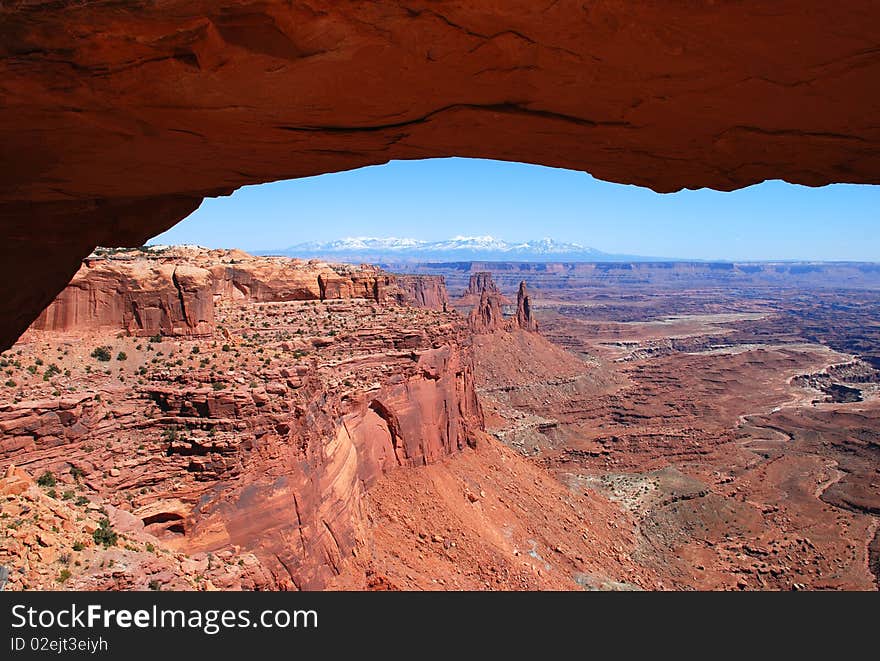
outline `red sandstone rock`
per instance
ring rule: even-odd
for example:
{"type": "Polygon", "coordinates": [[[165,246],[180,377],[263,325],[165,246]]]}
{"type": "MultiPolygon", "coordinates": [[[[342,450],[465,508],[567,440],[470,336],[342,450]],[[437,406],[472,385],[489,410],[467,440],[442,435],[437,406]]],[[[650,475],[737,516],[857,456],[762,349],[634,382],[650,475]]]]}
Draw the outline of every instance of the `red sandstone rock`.
{"type": "Polygon", "coordinates": [[[139,245],[193,211],[205,195],[227,194],[242,185],[342,170],[404,158],[466,156],[531,162],[588,171],[599,178],[648,186],[660,191],[707,186],[728,190],[773,178],[816,186],[834,182],[879,183],[877,58],[871,49],[879,18],[874,1],[854,0],[843,8],[816,0],[784,0],[769,11],[760,2],[659,4],[651,2],[575,4],[416,2],[406,6],[384,2],[346,4],[319,2],[307,7],[274,0],[248,6],[232,0],[207,3],[173,0],[158,5],[109,3],[6,3],[1,9],[0,90],[4,103],[0,116],[0,220],[6,240],[0,266],[0,296],[11,314],[0,322],[1,346],[8,346],[65,285],[94,245],[139,245]]]}
{"type": "Polygon", "coordinates": [[[163,264],[142,260],[125,261],[123,260],[87,260],[68,286],[34,322],[33,328],[37,330],[66,331],[107,328],[124,329],[134,335],[207,335],[213,331],[213,317],[212,275],[207,270],[185,264],[163,264]]]}
{"type": "MultiPolygon", "coordinates": [[[[230,584],[264,588],[321,588],[342,574],[355,553],[371,545],[372,532],[362,504],[366,489],[388,471],[436,462],[473,443],[484,422],[474,386],[469,334],[460,314],[441,310],[446,297],[442,279],[422,277],[402,279],[378,270],[246,256],[240,253],[188,249],[104,261],[103,272],[120,274],[166,272],[186,267],[209,276],[204,287],[213,306],[215,323],[225,330],[222,339],[185,336],[147,343],[121,334],[103,321],[95,328],[88,327],[90,308],[77,318],[77,334],[31,332],[14,361],[32,365],[39,356],[41,371],[15,367],[21,396],[0,405],[0,461],[21,463],[38,475],[49,469],[58,480],[57,493],[86,494],[96,508],[106,503],[114,527],[133,536],[148,536],[163,548],[189,554],[234,552],[254,559],[257,568],[230,584]],[[313,301],[273,301],[328,273],[339,287],[321,301],[321,286],[298,290],[313,301]],[[94,342],[127,352],[128,360],[106,364],[89,355],[94,342]],[[231,276],[216,290],[212,279],[215,272],[231,276]],[[378,297],[357,298],[378,282],[378,297]],[[42,378],[49,361],[58,361],[58,370],[42,378]],[[81,333],[89,336],[88,344],[70,342],[81,333]]],[[[133,568],[130,582],[111,581],[89,570],[74,583],[96,588],[129,588],[151,579],[179,589],[189,587],[190,568],[127,559],[133,568]]]]}
{"type": "Polygon", "coordinates": [[[18,469],[11,463],[6,470],[3,478],[0,478],[0,495],[17,495],[24,492],[34,485],[33,481],[25,471],[18,469]]]}
{"type": "Polygon", "coordinates": [[[504,329],[506,325],[504,320],[501,304],[502,298],[499,293],[483,290],[480,296],[479,302],[471,311],[469,315],[469,324],[472,330],[476,333],[488,333],[504,329]]]}
{"type": "Polygon", "coordinates": [[[471,274],[469,278],[468,285],[462,296],[458,301],[458,305],[469,306],[475,306],[479,304],[481,298],[482,292],[486,291],[495,295],[501,306],[511,303],[508,299],[504,297],[494,280],[490,271],[478,271],[471,274]]]}
{"type": "Polygon", "coordinates": [[[493,292],[500,292],[493,279],[491,271],[480,271],[470,275],[468,286],[464,293],[466,295],[474,294],[479,295],[484,291],[493,292]]]}
{"type": "Polygon", "coordinates": [[[443,276],[421,275],[413,275],[395,274],[390,287],[386,294],[386,299],[390,298],[399,304],[426,308],[435,310],[446,311],[449,302],[447,290],[443,276]]]}
{"type": "Polygon", "coordinates": [[[517,297],[516,326],[523,330],[536,332],[538,329],[537,323],[532,316],[532,310],[530,298],[525,281],[521,281],[519,287],[517,297]]]}
{"type": "Polygon", "coordinates": [[[32,329],[63,332],[115,328],[137,335],[205,336],[214,332],[214,301],[265,303],[290,301],[361,298],[444,311],[449,300],[442,276],[389,274],[374,267],[360,268],[283,258],[255,258],[241,251],[208,251],[196,248],[181,247],[172,249],[125,253],[123,257],[89,258],[68,286],[32,324],[32,329]]]}

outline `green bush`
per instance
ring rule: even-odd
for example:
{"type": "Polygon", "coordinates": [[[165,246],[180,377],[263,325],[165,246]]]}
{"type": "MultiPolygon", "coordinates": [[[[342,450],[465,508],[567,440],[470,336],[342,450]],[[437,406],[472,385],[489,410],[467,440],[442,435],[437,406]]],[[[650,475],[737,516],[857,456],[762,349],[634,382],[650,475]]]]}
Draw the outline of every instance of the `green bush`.
{"type": "Polygon", "coordinates": [[[127,360],[127,355],[125,352],[121,351],[117,354],[116,359],[118,361],[123,361],[127,360]]]}
{"type": "Polygon", "coordinates": [[[37,484],[42,487],[54,487],[56,484],[56,480],[52,472],[47,470],[37,479],[37,484]]]}
{"type": "Polygon", "coordinates": [[[117,545],[118,535],[112,528],[109,519],[106,517],[99,522],[99,528],[94,531],[93,538],[96,544],[102,545],[106,548],[117,545]]]}
{"type": "Polygon", "coordinates": [[[92,353],[91,352],[91,357],[103,362],[107,362],[111,360],[110,348],[106,346],[102,346],[94,349],[92,353]]]}
{"type": "Polygon", "coordinates": [[[157,334],[155,335],[150,337],[149,340],[150,343],[160,343],[162,342],[162,338],[161,334],[157,334]]]}

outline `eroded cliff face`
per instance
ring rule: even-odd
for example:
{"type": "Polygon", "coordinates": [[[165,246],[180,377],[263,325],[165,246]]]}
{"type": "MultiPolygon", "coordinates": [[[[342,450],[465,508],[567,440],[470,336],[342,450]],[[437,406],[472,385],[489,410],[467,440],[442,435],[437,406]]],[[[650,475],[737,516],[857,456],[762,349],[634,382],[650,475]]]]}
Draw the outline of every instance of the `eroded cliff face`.
{"type": "Polygon", "coordinates": [[[394,300],[400,304],[445,311],[449,303],[448,294],[443,276],[432,276],[401,274],[395,274],[393,285],[385,294],[386,300],[394,300]]]}
{"type": "MultiPolygon", "coordinates": [[[[327,298],[303,285],[305,272],[316,285],[320,274],[334,272],[328,265],[293,263],[291,283],[278,274],[283,263],[268,260],[264,270],[246,271],[245,263],[263,260],[235,255],[236,264],[209,267],[210,260],[231,256],[198,252],[186,264],[172,263],[170,254],[132,260],[101,260],[50,308],[53,332],[32,331],[1,363],[16,373],[15,393],[0,408],[0,469],[15,465],[33,478],[49,471],[58,478],[51,498],[17,478],[9,483],[24,507],[41,507],[72,528],[41,555],[29,552],[28,535],[0,548],[0,562],[17,569],[17,588],[51,582],[52,564],[76,542],[87,547],[88,562],[76,570],[69,586],[84,588],[144,588],[151,583],[179,589],[199,587],[206,576],[215,588],[318,589],[340,578],[356,558],[371,554],[373,527],[363,506],[366,490],[388,471],[430,464],[474,444],[484,425],[475,391],[469,329],[459,314],[359,296],[358,282],[388,280],[383,285],[396,294],[394,275],[361,271],[349,276],[351,298],[327,298]],[[149,341],[118,332],[116,325],[133,301],[143,311],[149,285],[166,317],[179,313],[178,327],[193,311],[192,297],[207,302],[213,324],[225,330],[216,340],[186,332],[149,341]],[[103,566],[102,553],[78,522],[94,526],[99,506],[109,507],[115,525],[127,535],[121,560],[131,569],[118,576],[103,566]],[[82,337],[107,346],[109,356],[125,353],[126,360],[98,362],[82,337]],[[179,282],[186,293],[176,309],[164,297],[169,282],[179,282]],[[232,275],[215,298],[215,271],[232,275]],[[148,550],[150,544],[172,552],[159,563],[148,550]],[[310,300],[284,300],[283,292],[310,294],[310,300]],[[201,567],[206,558],[225,558],[220,566],[201,567]],[[242,295],[227,296],[228,282],[242,295]],[[40,368],[24,369],[22,360],[40,368]]],[[[429,278],[416,278],[423,291],[436,291],[429,278]]]]}
{"type": "Polygon", "coordinates": [[[507,324],[504,319],[503,314],[501,293],[488,290],[483,290],[480,295],[479,302],[471,310],[468,318],[471,329],[476,333],[490,333],[504,329],[507,324]]]}
{"type": "Polygon", "coordinates": [[[38,331],[87,332],[114,329],[136,336],[210,336],[215,329],[214,306],[216,302],[273,303],[291,301],[366,299],[381,303],[445,310],[448,298],[442,276],[394,275],[373,267],[355,267],[277,257],[254,257],[238,250],[209,250],[182,247],[169,249],[124,252],[87,258],[72,281],[40,315],[30,328],[38,331]]]}
{"type": "Polygon", "coordinates": [[[211,335],[214,327],[214,302],[212,292],[212,274],[207,270],[186,264],[163,264],[142,260],[126,262],[98,259],[86,260],[71,282],[39,316],[32,326],[36,330],[44,330],[65,332],[107,329],[123,330],[132,335],[153,335],[159,333],[170,336],[187,335],[211,335]]]}
{"type": "Polygon", "coordinates": [[[515,323],[517,327],[523,330],[535,332],[539,329],[536,321],[533,316],[531,298],[525,281],[521,281],[519,285],[517,296],[517,306],[515,318],[515,323]]]}
{"type": "Polygon", "coordinates": [[[509,319],[503,316],[503,306],[509,303],[496,285],[490,272],[479,272],[471,276],[469,284],[464,294],[458,301],[459,305],[473,305],[468,316],[469,327],[475,334],[489,334],[501,331],[523,330],[533,332],[538,332],[538,325],[533,316],[531,300],[525,281],[520,281],[517,294],[517,302],[514,314],[509,319]],[[472,303],[477,295],[477,303],[472,303]]]}
{"type": "Polygon", "coordinates": [[[878,55],[874,46],[880,18],[874,1],[853,0],[844,9],[816,0],[782,0],[769,9],[760,1],[699,3],[601,2],[414,2],[307,3],[173,0],[159,4],[103,1],[84,3],[12,2],[0,7],[0,136],[0,221],[7,238],[0,273],[1,295],[14,312],[0,322],[1,346],[8,346],[65,285],[94,245],[139,245],[190,213],[205,196],[227,194],[242,185],[344,170],[395,159],[465,156],[530,162],[587,171],[600,178],[668,191],[705,186],[727,190],[774,178],[811,185],[880,182],[878,55]]]}

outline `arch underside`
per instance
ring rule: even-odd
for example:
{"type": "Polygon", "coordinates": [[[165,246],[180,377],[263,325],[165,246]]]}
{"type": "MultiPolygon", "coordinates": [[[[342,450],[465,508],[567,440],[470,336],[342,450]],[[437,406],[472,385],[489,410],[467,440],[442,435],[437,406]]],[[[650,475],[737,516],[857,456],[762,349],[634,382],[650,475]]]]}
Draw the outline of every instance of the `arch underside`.
{"type": "Polygon", "coordinates": [[[8,308],[0,320],[0,343],[7,348],[72,276],[80,261],[95,245],[138,245],[188,215],[205,196],[227,194],[243,185],[343,170],[400,159],[464,156],[529,162],[586,171],[602,179],[650,187],[661,192],[701,187],[731,190],[772,178],[810,185],[880,182],[880,43],[880,9],[871,0],[854,0],[841,6],[810,0],[690,2],[449,1],[373,2],[252,2],[180,0],[128,3],[105,0],[91,3],[53,2],[4,3],[0,13],[0,219],[5,235],[0,263],[0,295],[8,308]]]}

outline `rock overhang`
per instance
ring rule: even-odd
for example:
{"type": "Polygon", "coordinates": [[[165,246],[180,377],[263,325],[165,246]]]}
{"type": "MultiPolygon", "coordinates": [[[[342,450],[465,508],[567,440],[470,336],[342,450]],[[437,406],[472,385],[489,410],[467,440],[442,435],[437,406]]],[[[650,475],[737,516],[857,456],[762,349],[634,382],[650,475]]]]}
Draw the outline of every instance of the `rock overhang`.
{"type": "Polygon", "coordinates": [[[345,170],[400,159],[463,156],[528,162],[586,171],[601,179],[646,186],[661,192],[703,187],[731,190],[772,178],[814,186],[837,182],[880,183],[880,85],[880,53],[876,46],[880,14],[875,2],[856,0],[843,8],[814,1],[742,2],[494,2],[263,2],[176,0],[126,5],[107,0],[91,3],[12,3],[0,8],[0,135],[0,221],[6,235],[0,292],[10,311],[0,321],[0,343],[7,347],[75,273],[80,261],[95,245],[137,245],[183,218],[206,196],[227,194],[243,185],[345,170]]]}

